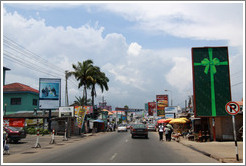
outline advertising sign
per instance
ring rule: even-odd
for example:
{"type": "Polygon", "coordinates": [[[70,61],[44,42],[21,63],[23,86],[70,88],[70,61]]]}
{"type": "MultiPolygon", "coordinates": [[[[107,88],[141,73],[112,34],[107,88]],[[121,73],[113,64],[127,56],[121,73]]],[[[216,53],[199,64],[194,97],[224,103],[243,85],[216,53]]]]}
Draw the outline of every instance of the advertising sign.
{"type": "Polygon", "coordinates": [[[3,126],[19,127],[24,127],[25,125],[25,119],[23,118],[3,118],[3,126]]]}
{"type": "Polygon", "coordinates": [[[148,102],[148,112],[149,116],[153,116],[154,109],[156,109],[156,102],[148,102]]]}
{"type": "Polygon", "coordinates": [[[173,114],[177,114],[178,112],[178,107],[165,107],[165,113],[168,114],[172,113],[173,114]]]}
{"type": "Polygon", "coordinates": [[[74,107],[59,107],[59,117],[74,117],[74,107]]]}
{"type": "Polygon", "coordinates": [[[45,78],[40,78],[39,81],[39,109],[57,109],[60,107],[61,91],[61,79],[45,78]]]}
{"type": "Polygon", "coordinates": [[[77,126],[80,128],[82,128],[82,124],[83,125],[86,112],[86,108],[85,110],[82,106],[75,106],[74,108],[76,113],[75,116],[76,118],[77,116],[77,126]]]}
{"type": "Polygon", "coordinates": [[[225,105],[231,100],[230,79],[229,70],[228,47],[203,47],[201,48],[192,48],[192,58],[193,80],[194,106],[194,113],[196,117],[208,117],[225,116],[229,115],[224,110],[225,105]]]}
{"type": "Polygon", "coordinates": [[[157,116],[163,116],[164,118],[165,114],[165,110],[164,112],[166,106],[167,107],[168,105],[168,95],[156,95],[157,107],[157,116]]]}
{"type": "MultiPolygon", "coordinates": [[[[37,119],[26,119],[25,121],[27,126],[30,126],[37,125],[37,119]]],[[[43,124],[43,118],[38,118],[38,120],[39,124],[43,124]]]]}
{"type": "Polygon", "coordinates": [[[171,118],[175,118],[175,114],[173,113],[169,113],[167,114],[166,112],[165,117],[166,119],[171,118]]]}

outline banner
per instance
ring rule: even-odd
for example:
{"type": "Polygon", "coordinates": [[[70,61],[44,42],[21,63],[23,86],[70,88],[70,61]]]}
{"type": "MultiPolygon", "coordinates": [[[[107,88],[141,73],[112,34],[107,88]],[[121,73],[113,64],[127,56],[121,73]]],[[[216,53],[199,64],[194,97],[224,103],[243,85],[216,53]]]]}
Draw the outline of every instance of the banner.
{"type": "Polygon", "coordinates": [[[192,61],[193,77],[194,109],[194,113],[196,117],[209,117],[224,116],[228,116],[225,110],[225,106],[231,99],[230,79],[229,70],[228,47],[204,47],[202,48],[192,48],[192,61]]]}
{"type": "Polygon", "coordinates": [[[84,124],[84,120],[86,113],[86,109],[85,109],[81,106],[75,106],[75,116],[77,120],[77,126],[80,128],[82,128],[83,122],[84,124]]]}
{"type": "Polygon", "coordinates": [[[59,107],[59,117],[74,117],[74,107],[59,107]]]}
{"type": "Polygon", "coordinates": [[[23,118],[3,118],[3,126],[19,127],[24,127],[25,125],[25,119],[23,118]]]}
{"type": "Polygon", "coordinates": [[[148,112],[149,116],[153,116],[153,112],[155,111],[156,107],[156,102],[148,102],[148,112]]]}
{"type": "Polygon", "coordinates": [[[157,116],[160,116],[164,117],[165,115],[165,110],[164,112],[166,106],[167,107],[168,105],[168,95],[156,95],[157,107],[157,116]]]}
{"type": "Polygon", "coordinates": [[[60,107],[61,93],[60,95],[61,89],[61,79],[44,78],[40,78],[39,81],[39,109],[57,109],[60,107]]]}
{"type": "MultiPolygon", "coordinates": [[[[27,126],[32,126],[37,125],[37,119],[26,119],[25,121],[27,126]]],[[[43,118],[39,118],[38,121],[39,119],[39,124],[43,124],[43,118]]]]}

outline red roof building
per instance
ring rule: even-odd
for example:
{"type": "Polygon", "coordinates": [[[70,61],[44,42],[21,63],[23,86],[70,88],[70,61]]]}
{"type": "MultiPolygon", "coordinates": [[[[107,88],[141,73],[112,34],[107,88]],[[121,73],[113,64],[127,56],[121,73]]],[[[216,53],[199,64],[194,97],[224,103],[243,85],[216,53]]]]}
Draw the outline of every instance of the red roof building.
{"type": "Polygon", "coordinates": [[[11,92],[9,93],[24,92],[28,92],[39,93],[39,91],[33,88],[32,88],[29,86],[19,83],[11,83],[13,84],[8,84],[3,86],[3,92],[6,93],[11,92]]]}

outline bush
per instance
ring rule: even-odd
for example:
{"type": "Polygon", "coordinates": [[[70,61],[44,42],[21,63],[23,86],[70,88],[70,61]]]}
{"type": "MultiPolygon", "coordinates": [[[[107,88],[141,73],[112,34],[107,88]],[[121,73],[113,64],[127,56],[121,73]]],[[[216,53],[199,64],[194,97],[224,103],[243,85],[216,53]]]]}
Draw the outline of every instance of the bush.
{"type": "Polygon", "coordinates": [[[36,129],[33,127],[29,127],[31,128],[27,128],[26,132],[28,133],[26,134],[36,134],[36,129]]]}

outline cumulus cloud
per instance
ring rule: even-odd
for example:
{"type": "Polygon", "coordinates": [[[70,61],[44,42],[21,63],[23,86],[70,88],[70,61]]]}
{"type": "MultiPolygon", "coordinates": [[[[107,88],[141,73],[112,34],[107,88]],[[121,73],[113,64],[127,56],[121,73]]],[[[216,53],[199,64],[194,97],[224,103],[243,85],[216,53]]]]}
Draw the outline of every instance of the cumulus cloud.
{"type": "Polygon", "coordinates": [[[127,51],[129,55],[138,56],[140,52],[142,47],[140,47],[142,46],[135,42],[133,43],[131,43],[128,49],[128,51],[127,51]]]}

